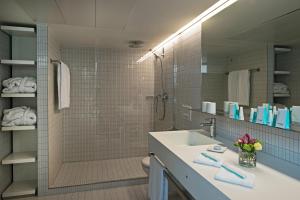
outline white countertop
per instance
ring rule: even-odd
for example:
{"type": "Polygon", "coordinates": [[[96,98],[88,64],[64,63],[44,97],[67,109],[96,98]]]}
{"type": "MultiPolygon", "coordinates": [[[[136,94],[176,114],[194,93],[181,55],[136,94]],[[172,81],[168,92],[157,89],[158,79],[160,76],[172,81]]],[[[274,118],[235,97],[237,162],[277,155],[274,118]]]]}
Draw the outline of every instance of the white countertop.
{"type": "MultiPolygon", "coordinates": [[[[246,168],[238,166],[238,154],[228,149],[224,154],[214,153],[209,152],[216,157],[222,158],[224,162],[238,167],[243,170],[256,175],[255,182],[255,187],[251,189],[236,185],[226,183],[218,181],[214,179],[215,174],[220,170],[217,168],[201,165],[193,163],[194,158],[198,156],[202,152],[206,150],[209,145],[195,146],[187,146],[173,145],[169,143],[165,143],[165,138],[160,136],[159,132],[152,132],[151,135],[152,136],[161,143],[174,154],[189,167],[199,175],[204,178],[216,188],[224,194],[230,199],[247,200],[259,199],[272,200],[279,199],[300,200],[300,181],[296,179],[290,177],[265,165],[258,163],[256,168],[246,168]]],[[[300,167],[299,172],[300,174],[300,167]]]]}

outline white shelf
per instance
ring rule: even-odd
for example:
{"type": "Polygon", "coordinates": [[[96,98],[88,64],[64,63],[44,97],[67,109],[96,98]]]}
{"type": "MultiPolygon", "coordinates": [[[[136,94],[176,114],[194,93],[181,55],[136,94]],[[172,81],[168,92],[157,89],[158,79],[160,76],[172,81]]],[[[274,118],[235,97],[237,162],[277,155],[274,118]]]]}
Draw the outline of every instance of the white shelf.
{"type": "Polygon", "coordinates": [[[35,93],[3,93],[2,92],[1,97],[5,98],[6,97],[16,98],[23,97],[34,97],[36,96],[35,93]]]}
{"type": "Polygon", "coordinates": [[[12,36],[23,36],[34,37],[35,35],[35,29],[30,27],[22,27],[12,26],[8,26],[2,25],[0,28],[3,31],[12,36]]]}
{"type": "Polygon", "coordinates": [[[2,127],[1,130],[4,131],[14,131],[29,130],[35,130],[36,127],[34,126],[13,126],[11,127],[2,127]]]}
{"type": "Polygon", "coordinates": [[[32,180],[28,181],[13,182],[3,193],[2,196],[4,198],[20,197],[23,196],[35,195],[36,191],[36,181],[32,180]]]}
{"type": "Polygon", "coordinates": [[[290,75],[290,71],[282,71],[276,70],[278,71],[274,71],[274,75],[290,75]]]}
{"type": "Polygon", "coordinates": [[[35,65],[35,61],[33,60],[13,60],[1,59],[1,64],[12,65],[28,65],[33,66],[35,65]]]}
{"type": "Polygon", "coordinates": [[[32,163],[36,162],[36,153],[34,152],[15,152],[10,154],[2,160],[2,164],[4,165],[15,164],[28,163],[32,163]]]}
{"type": "Polygon", "coordinates": [[[290,94],[273,94],[274,97],[290,97],[290,94]]]}
{"type": "Polygon", "coordinates": [[[276,53],[286,53],[291,52],[291,48],[285,47],[274,47],[275,54],[276,53]]]}

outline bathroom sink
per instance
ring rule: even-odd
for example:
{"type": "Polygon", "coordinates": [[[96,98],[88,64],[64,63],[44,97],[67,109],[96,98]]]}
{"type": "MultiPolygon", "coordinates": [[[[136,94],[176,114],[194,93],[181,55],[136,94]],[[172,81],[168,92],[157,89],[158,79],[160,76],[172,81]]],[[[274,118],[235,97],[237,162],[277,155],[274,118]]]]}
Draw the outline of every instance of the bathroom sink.
{"type": "Polygon", "coordinates": [[[219,142],[207,136],[208,135],[207,131],[203,130],[181,130],[179,131],[178,131],[157,132],[157,135],[161,141],[163,141],[168,144],[182,146],[197,146],[201,145],[218,144],[219,142]]]}

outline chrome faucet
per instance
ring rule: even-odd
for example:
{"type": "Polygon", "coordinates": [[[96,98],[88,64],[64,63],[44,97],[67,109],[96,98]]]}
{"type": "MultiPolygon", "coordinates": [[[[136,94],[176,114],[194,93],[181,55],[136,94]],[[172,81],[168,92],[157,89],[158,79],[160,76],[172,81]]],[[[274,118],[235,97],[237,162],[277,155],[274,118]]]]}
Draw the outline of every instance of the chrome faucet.
{"type": "Polygon", "coordinates": [[[202,127],[209,126],[210,128],[210,137],[216,137],[216,118],[207,118],[209,119],[204,119],[208,122],[201,123],[200,126],[202,127]]]}

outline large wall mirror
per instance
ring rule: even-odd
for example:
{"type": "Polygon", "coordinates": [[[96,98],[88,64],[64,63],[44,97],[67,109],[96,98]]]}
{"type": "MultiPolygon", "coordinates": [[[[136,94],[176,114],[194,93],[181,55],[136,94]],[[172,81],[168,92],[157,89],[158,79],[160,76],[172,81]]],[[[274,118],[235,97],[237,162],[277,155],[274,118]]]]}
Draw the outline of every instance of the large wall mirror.
{"type": "Polygon", "coordinates": [[[300,119],[300,6],[300,0],[271,1],[273,0],[239,0],[234,4],[218,14],[203,23],[202,30],[202,66],[208,69],[203,73],[202,90],[203,101],[216,102],[217,108],[217,113],[239,120],[245,120],[274,127],[299,131],[300,119]],[[233,104],[237,104],[236,113],[242,106],[244,118],[236,118],[230,113],[234,107],[233,104]]]}

